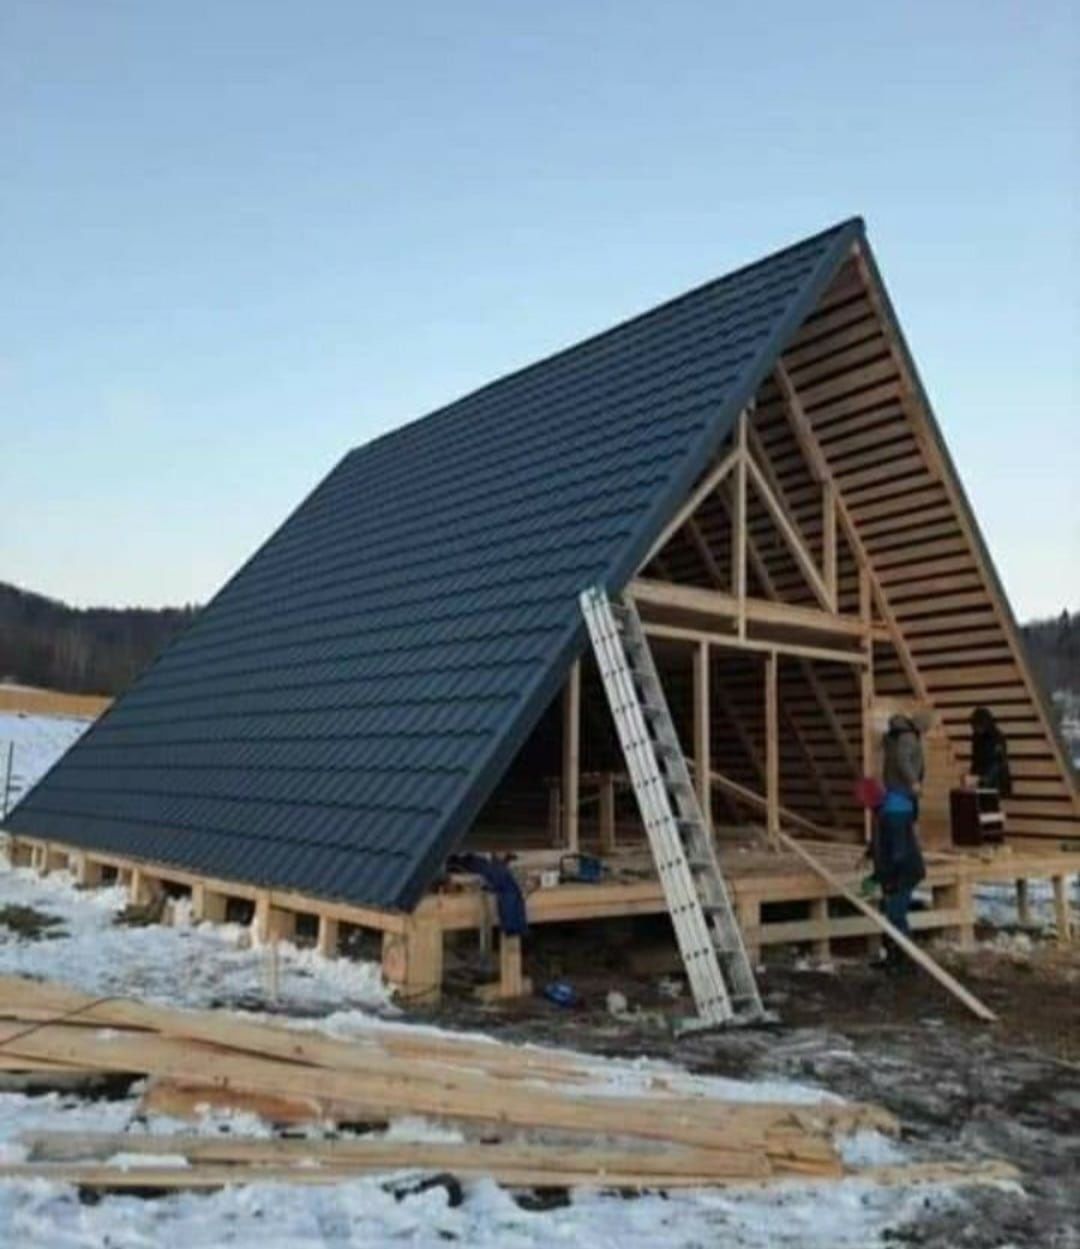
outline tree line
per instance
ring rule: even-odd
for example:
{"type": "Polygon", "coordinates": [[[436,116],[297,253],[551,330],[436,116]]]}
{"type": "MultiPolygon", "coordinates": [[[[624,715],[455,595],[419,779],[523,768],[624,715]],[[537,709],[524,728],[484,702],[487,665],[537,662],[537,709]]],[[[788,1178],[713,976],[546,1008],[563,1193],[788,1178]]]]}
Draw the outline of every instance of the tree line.
{"type": "Polygon", "coordinates": [[[70,692],[109,695],[121,694],[169,641],[195,618],[197,607],[161,608],[80,608],[0,582],[0,680],[70,692]]]}
{"type": "MultiPolygon", "coordinates": [[[[113,695],[121,693],[179,631],[191,623],[199,609],[193,605],[174,608],[75,608],[56,600],[0,582],[0,679],[71,692],[113,695]]],[[[1021,629],[1033,664],[1048,693],[1066,692],[1080,698],[1080,612],[1065,611],[1057,616],[1031,621],[1021,629]]]]}

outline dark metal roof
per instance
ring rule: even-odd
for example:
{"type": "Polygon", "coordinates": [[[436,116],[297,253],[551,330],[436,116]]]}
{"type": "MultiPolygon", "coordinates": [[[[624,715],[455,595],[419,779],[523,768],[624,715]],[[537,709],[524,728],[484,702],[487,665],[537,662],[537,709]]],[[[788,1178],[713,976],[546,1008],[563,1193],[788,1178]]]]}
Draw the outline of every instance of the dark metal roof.
{"type": "Polygon", "coordinates": [[[559,686],[585,640],[576,596],[588,584],[624,585],[863,229],[855,219],[729,275],[495,383],[349,454],[138,681],[26,796],[5,822],[9,830],[230,878],[389,908],[411,908],[465,830],[559,686]]]}

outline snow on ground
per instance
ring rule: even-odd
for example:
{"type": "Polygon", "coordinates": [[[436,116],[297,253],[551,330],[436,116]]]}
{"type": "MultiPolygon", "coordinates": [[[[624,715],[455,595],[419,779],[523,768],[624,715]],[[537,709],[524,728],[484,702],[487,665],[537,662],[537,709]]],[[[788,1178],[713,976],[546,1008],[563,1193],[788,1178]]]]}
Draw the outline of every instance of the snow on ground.
{"type": "MultiPolygon", "coordinates": [[[[447,1242],[496,1249],[532,1249],[563,1244],[579,1249],[693,1249],[720,1244],[738,1249],[870,1249],[890,1243],[889,1234],[932,1207],[952,1206],[964,1199],[948,1189],[899,1191],[851,1179],[822,1190],[807,1186],[761,1191],[646,1194],[632,1200],[600,1192],[577,1192],[564,1208],[530,1212],[490,1181],[468,1182],[456,1207],[442,1186],[404,1196],[386,1177],[365,1177],[328,1188],[246,1183],[217,1193],[177,1193],[156,1199],[111,1195],[85,1206],[73,1187],[45,1181],[0,1183],[0,1244],[30,1249],[142,1249],[154,1245],[182,1245],[187,1249],[217,1249],[224,1245],[285,1249],[405,1245],[443,1249],[447,1242]]],[[[174,1004],[266,1006],[266,951],[253,947],[248,931],[237,926],[125,927],[112,922],[126,900],[120,889],[80,891],[64,872],[42,879],[27,870],[0,869],[0,905],[30,906],[63,920],[51,938],[27,939],[0,924],[0,974],[24,973],[66,981],[92,992],[132,994],[174,1004]]],[[[319,1026],[342,1037],[385,1025],[388,998],[375,965],[331,959],[285,945],[279,953],[279,1009],[306,1016],[297,1026],[319,1026]]],[[[137,1089],[120,1100],[90,1102],[73,1094],[0,1093],[0,1162],[20,1159],[19,1132],[47,1129],[153,1132],[162,1136],[161,1157],[169,1157],[167,1134],[191,1127],[163,1117],[137,1118],[137,1089]]],[[[785,1080],[752,1082],[690,1075],[665,1062],[596,1060],[597,1081],[588,1091],[631,1092],[663,1072],[673,1090],[730,1098],[815,1101],[830,1095],[820,1088],[785,1080]]],[[[844,1146],[849,1163],[869,1164],[902,1160],[903,1150],[874,1133],[861,1133],[844,1146]]],[[[216,1115],[199,1124],[200,1131],[268,1132],[268,1128],[250,1116],[216,1115]]],[[[447,1137],[448,1129],[416,1119],[401,1119],[388,1129],[396,1137],[447,1137]]]]}
{"type": "MultiPolygon", "coordinates": [[[[41,939],[25,941],[0,924],[0,974],[23,974],[67,982],[91,993],[121,993],[175,1005],[196,1006],[266,1002],[271,973],[269,950],[256,947],[249,929],[238,925],[129,926],[113,922],[128,900],[121,886],[82,892],[65,871],[42,878],[26,868],[0,870],[0,904],[29,907],[62,920],[41,939]]],[[[385,1007],[389,998],[376,964],[320,957],[313,951],[281,942],[277,958],[277,1000],[273,1005],[296,1014],[364,1006],[385,1007]]]]}
{"type": "MultiPolygon", "coordinates": [[[[978,884],[975,888],[975,902],[977,915],[980,920],[997,928],[1011,928],[1019,926],[1016,889],[1012,882],[978,884]]],[[[1032,927],[1037,930],[1052,927],[1054,922],[1053,895],[1051,881],[1034,879],[1028,883],[1029,908],[1032,927]]]]}
{"type": "Polygon", "coordinates": [[[92,722],[85,718],[37,715],[19,712],[0,711],[0,814],[5,813],[20,799],[82,734],[92,722]],[[7,801],[4,807],[4,792],[5,780],[7,784],[7,801]],[[11,762],[10,780],[8,774],[9,755],[11,762]]]}

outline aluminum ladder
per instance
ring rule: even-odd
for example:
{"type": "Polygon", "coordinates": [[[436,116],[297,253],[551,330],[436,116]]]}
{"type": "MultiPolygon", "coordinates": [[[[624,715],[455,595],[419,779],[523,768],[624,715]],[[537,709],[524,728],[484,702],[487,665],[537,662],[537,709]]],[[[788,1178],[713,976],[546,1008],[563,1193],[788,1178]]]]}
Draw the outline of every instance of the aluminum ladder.
{"type": "Polygon", "coordinates": [[[580,602],[632,784],[650,844],[699,1016],[697,1026],[705,1027],[758,1020],[765,1014],[752,968],[719,863],[711,832],[706,824],[637,610],[630,599],[611,602],[602,587],[591,587],[581,593],[580,602]]]}

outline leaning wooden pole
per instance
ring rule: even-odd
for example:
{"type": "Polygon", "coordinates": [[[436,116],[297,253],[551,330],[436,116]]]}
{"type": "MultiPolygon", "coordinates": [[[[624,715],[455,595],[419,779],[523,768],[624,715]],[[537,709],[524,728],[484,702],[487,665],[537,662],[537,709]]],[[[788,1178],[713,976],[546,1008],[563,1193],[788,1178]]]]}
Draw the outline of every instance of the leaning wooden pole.
{"type": "Polygon", "coordinates": [[[809,867],[852,905],[869,918],[879,927],[912,959],[980,1019],[987,1022],[996,1022],[997,1016],[916,944],[897,929],[878,910],[845,886],[840,879],[794,839],[781,832],[777,835],[779,842],[805,862],[809,867]]]}

